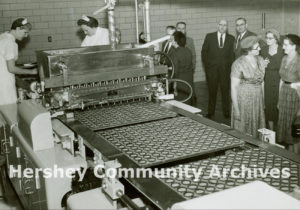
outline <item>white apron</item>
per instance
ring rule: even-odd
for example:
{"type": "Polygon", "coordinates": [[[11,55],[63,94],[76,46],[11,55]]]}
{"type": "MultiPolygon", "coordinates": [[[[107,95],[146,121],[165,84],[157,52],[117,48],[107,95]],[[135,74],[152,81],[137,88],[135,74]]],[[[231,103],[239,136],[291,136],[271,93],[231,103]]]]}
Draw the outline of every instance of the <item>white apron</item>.
{"type": "Polygon", "coordinates": [[[9,72],[7,66],[7,62],[5,61],[12,60],[16,61],[18,57],[18,45],[16,44],[14,36],[7,32],[0,34],[0,105],[2,105],[16,103],[17,100],[17,96],[15,82],[15,75],[9,72]]]}

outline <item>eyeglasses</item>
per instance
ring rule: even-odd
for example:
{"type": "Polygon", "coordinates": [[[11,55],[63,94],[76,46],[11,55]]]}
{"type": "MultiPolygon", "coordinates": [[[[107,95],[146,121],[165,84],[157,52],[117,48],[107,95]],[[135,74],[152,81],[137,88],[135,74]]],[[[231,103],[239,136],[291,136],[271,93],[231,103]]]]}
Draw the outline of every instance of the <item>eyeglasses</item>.
{"type": "Polygon", "coordinates": [[[244,26],[246,24],[242,23],[244,24],[236,24],[236,27],[244,26]]]}
{"type": "Polygon", "coordinates": [[[259,50],[260,48],[259,44],[257,47],[252,49],[253,50],[259,50]]]}
{"type": "Polygon", "coordinates": [[[274,37],[265,37],[266,40],[270,40],[275,39],[274,37]]]}

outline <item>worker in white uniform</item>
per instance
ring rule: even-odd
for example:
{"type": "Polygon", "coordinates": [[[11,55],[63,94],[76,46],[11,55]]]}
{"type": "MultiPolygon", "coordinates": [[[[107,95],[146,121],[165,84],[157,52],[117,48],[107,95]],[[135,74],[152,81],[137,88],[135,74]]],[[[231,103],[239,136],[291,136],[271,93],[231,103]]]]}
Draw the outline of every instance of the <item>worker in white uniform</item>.
{"type": "Polygon", "coordinates": [[[85,37],[81,45],[82,47],[100,45],[108,45],[110,44],[109,37],[109,33],[108,29],[99,27],[98,21],[95,18],[88,16],[83,15],[82,18],[77,21],[78,26],[82,29],[86,36],[85,37]]]}
{"type": "Polygon", "coordinates": [[[37,70],[35,69],[28,70],[17,67],[15,63],[18,57],[18,46],[16,40],[20,41],[27,37],[32,26],[27,20],[26,18],[18,18],[12,23],[11,30],[7,32],[0,34],[0,105],[12,104],[17,102],[17,95],[15,83],[15,74],[31,74],[29,75],[37,74],[37,70]]]}

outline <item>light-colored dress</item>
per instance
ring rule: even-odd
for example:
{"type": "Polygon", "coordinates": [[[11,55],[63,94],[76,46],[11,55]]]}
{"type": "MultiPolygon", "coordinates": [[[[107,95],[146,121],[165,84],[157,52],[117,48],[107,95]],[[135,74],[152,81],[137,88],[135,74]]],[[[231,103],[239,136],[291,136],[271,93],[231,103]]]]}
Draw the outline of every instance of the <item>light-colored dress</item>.
{"type": "Polygon", "coordinates": [[[282,81],[284,81],[280,89],[279,94],[278,107],[279,105],[279,114],[277,134],[277,141],[283,143],[291,143],[294,141],[291,135],[291,128],[292,124],[296,117],[297,113],[300,108],[300,99],[295,89],[291,88],[291,84],[287,83],[293,83],[300,82],[300,56],[298,53],[293,60],[292,59],[288,65],[285,57],[287,56],[283,57],[281,67],[279,73],[282,81]]]}
{"type": "Polygon", "coordinates": [[[12,59],[16,61],[18,57],[18,45],[16,44],[14,36],[7,32],[6,32],[0,35],[0,105],[10,104],[12,103],[16,103],[17,99],[16,89],[15,82],[15,75],[9,72],[8,69],[7,65],[7,61],[12,59]]]}
{"type": "Polygon", "coordinates": [[[259,56],[256,56],[257,64],[252,64],[249,59],[245,56],[241,56],[234,62],[232,66],[231,77],[240,79],[240,83],[238,87],[237,94],[238,105],[240,113],[241,118],[240,120],[234,119],[234,111],[232,114],[231,126],[236,129],[244,133],[252,136],[256,138],[258,137],[258,129],[266,127],[265,126],[264,103],[263,98],[263,92],[262,83],[264,79],[265,70],[262,66],[263,58],[259,56]]]}
{"type": "Polygon", "coordinates": [[[81,45],[83,47],[91,46],[102,45],[108,45],[110,44],[109,37],[109,33],[108,29],[103,28],[99,27],[97,27],[96,33],[92,36],[86,36],[81,45]]]}

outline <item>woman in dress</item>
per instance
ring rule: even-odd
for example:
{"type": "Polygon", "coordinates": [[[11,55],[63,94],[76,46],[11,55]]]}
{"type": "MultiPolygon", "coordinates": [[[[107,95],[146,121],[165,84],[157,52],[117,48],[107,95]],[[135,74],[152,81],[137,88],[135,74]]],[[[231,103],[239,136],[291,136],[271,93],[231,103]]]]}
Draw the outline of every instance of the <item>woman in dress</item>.
{"type": "MultiPolygon", "coordinates": [[[[186,43],[186,36],[181,32],[177,31],[173,33],[172,44],[173,48],[175,49],[170,52],[170,58],[172,59],[174,66],[174,79],[178,79],[186,81],[191,86],[193,90],[193,94],[191,99],[189,99],[186,103],[190,105],[194,105],[195,101],[195,96],[193,84],[193,72],[192,55],[191,51],[187,48],[185,47],[186,43]]],[[[178,90],[178,100],[186,99],[189,96],[190,90],[187,85],[180,82],[177,82],[174,88],[174,90],[178,90]]]]}
{"type": "Polygon", "coordinates": [[[27,37],[31,29],[31,25],[26,18],[19,18],[12,23],[11,30],[0,35],[0,105],[11,104],[17,102],[17,96],[15,82],[15,74],[37,74],[37,69],[28,70],[22,69],[16,66],[15,63],[18,57],[18,46],[16,40],[20,41],[27,37]]]}
{"type": "Polygon", "coordinates": [[[77,25],[80,26],[80,27],[85,34],[86,35],[81,45],[81,47],[93,46],[100,45],[108,45],[110,44],[109,37],[109,33],[108,29],[102,28],[97,25],[99,25],[97,20],[95,18],[88,16],[83,15],[82,18],[77,21],[77,25]]]}
{"type": "Polygon", "coordinates": [[[292,34],[287,34],[283,41],[283,49],[286,55],[283,57],[279,73],[281,78],[279,92],[279,97],[278,104],[279,114],[277,134],[277,142],[285,144],[289,144],[293,142],[293,138],[291,135],[291,127],[294,120],[300,108],[300,99],[297,93],[297,90],[291,87],[300,82],[300,56],[298,52],[300,45],[300,40],[299,36],[292,34]]]}
{"type": "Polygon", "coordinates": [[[263,82],[265,71],[268,61],[259,56],[260,47],[258,41],[259,41],[258,37],[254,36],[249,36],[241,41],[241,46],[244,54],[235,61],[232,66],[231,77],[231,93],[233,109],[232,114],[231,126],[236,129],[242,132],[252,136],[256,138],[258,137],[258,129],[266,127],[265,126],[264,103],[263,98],[263,82]]]}
{"type": "Polygon", "coordinates": [[[284,55],[282,47],[280,44],[280,36],[279,32],[274,29],[271,29],[266,32],[265,37],[267,45],[261,51],[261,55],[264,59],[268,59],[270,62],[267,67],[265,71],[264,88],[264,94],[265,112],[267,127],[272,130],[275,130],[277,124],[278,116],[277,101],[278,103],[278,94],[279,86],[280,80],[279,71],[282,59],[284,55]]]}

